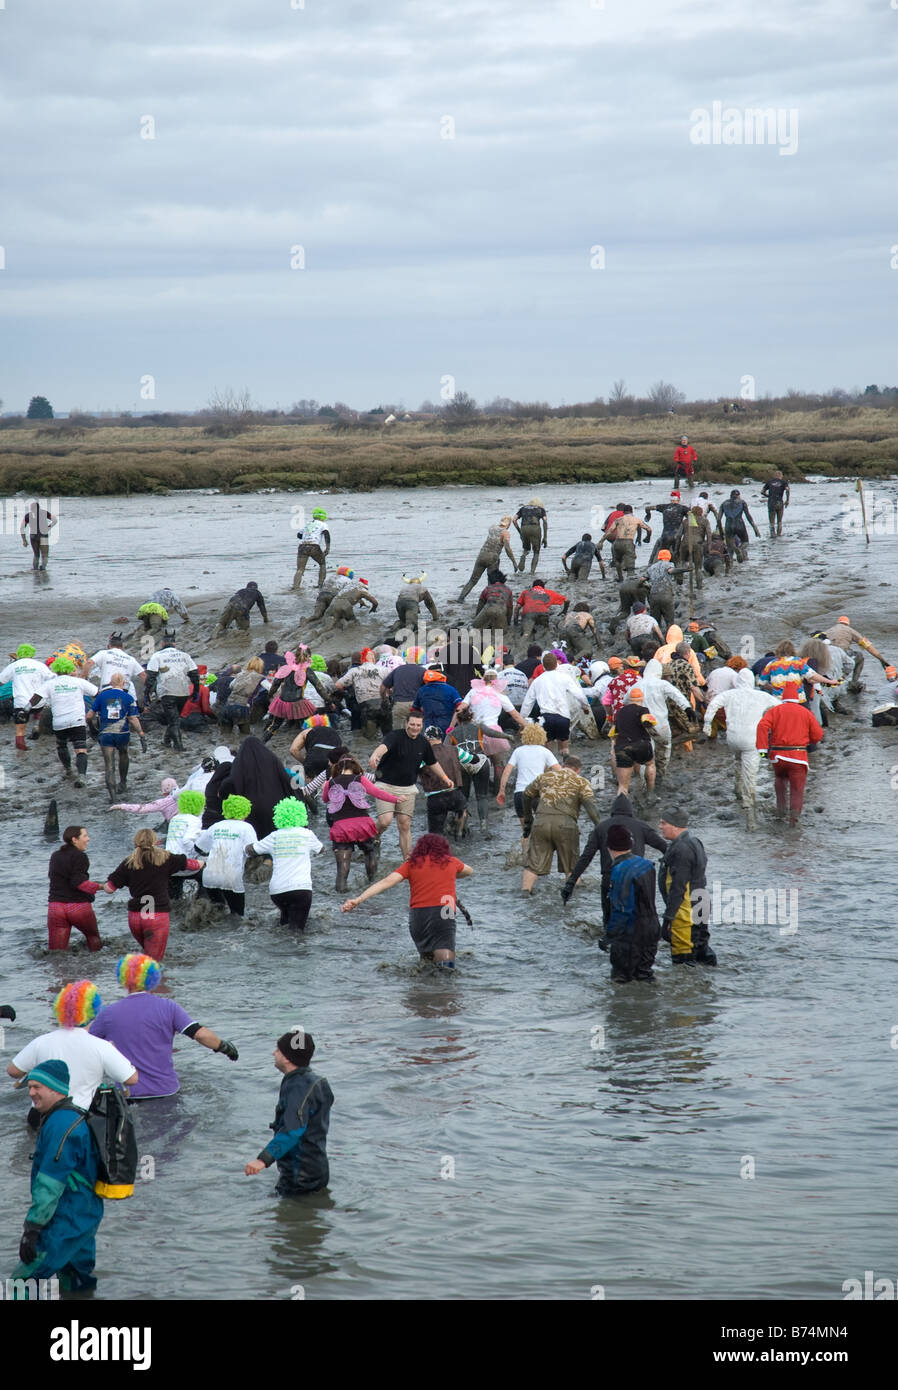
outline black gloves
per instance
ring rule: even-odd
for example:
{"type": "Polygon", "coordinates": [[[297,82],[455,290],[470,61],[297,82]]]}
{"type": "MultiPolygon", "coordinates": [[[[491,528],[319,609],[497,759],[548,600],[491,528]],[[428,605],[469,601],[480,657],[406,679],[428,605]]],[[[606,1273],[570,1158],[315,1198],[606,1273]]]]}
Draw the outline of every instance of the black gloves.
{"type": "Polygon", "coordinates": [[[234,1044],[226,1040],[221,1040],[215,1051],[224,1054],[231,1061],[236,1062],[239,1056],[238,1052],[234,1044]]]}
{"type": "Polygon", "coordinates": [[[671,943],[671,926],[670,922],[664,921],[661,926],[661,937],[666,943],[671,943]]]}
{"type": "Polygon", "coordinates": [[[569,881],[567,881],[560,891],[563,904],[567,904],[573,893],[574,885],[569,881]]]}
{"type": "Polygon", "coordinates": [[[26,1265],[34,1263],[38,1256],[38,1241],[41,1228],[26,1222],[19,1247],[19,1257],[21,1262],[26,1265]]]}

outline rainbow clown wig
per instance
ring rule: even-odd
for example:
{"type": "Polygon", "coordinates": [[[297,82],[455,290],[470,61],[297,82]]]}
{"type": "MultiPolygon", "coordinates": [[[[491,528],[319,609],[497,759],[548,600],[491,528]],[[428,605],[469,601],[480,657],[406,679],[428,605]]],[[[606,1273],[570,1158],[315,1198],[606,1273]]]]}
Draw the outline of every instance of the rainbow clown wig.
{"type": "Polygon", "coordinates": [[[315,714],[304,720],[301,725],[302,729],[307,730],[316,727],[330,727],[330,718],[326,715],[315,714]]]}
{"type": "Polygon", "coordinates": [[[252,810],[252,804],[250,800],[238,794],[231,794],[222,802],[222,813],[224,818],[228,820],[246,820],[252,810]]]}
{"type": "Polygon", "coordinates": [[[299,827],[306,828],[308,824],[308,813],[305,805],[294,797],[286,797],[277,802],[272,811],[272,818],[274,825],[277,830],[299,827]]]}
{"type": "Polygon", "coordinates": [[[200,815],[205,808],[205,796],[201,791],[188,789],[179,793],[177,804],[178,812],[183,814],[200,815]]]}
{"type": "Polygon", "coordinates": [[[422,664],[426,659],[427,654],[425,648],[409,644],[404,648],[400,652],[407,664],[422,664]]]}
{"type": "Polygon", "coordinates": [[[355,577],[355,573],[353,569],[345,565],[337,568],[336,572],[338,576],[354,579],[355,577]]]}
{"type": "Polygon", "coordinates": [[[156,960],[144,954],[133,953],[120,957],[116,967],[119,984],[130,992],[151,991],[158,986],[162,978],[162,967],[156,960]]]}
{"type": "Polygon", "coordinates": [[[64,1028],[85,1027],[93,1021],[102,1006],[102,1001],[97,986],[88,980],[80,980],[62,987],[53,1004],[53,1011],[59,1025],[64,1028]]]}
{"type": "Polygon", "coordinates": [[[70,657],[62,656],[58,656],[52,663],[50,667],[51,671],[58,675],[70,674],[75,671],[75,664],[70,657]]]}

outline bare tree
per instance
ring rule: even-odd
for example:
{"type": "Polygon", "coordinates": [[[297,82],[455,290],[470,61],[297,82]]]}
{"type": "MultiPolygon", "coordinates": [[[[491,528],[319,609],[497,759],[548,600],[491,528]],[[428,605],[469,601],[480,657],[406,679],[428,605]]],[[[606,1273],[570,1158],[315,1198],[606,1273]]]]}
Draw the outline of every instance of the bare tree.
{"type": "Polygon", "coordinates": [[[255,422],[255,412],[249,391],[245,388],[239,393],[228,387],[223,390],[215,389],[209,399],[206,410],[201,413],[209,420],[205,430],[205,434],[220,437],[231,437],[244,432],[255,422]]]}
{"type": "Polygon", "coordinates": [[[440,413],[443,420],[447,425],[459,426],[471,423],[479,418],[480,413],[476,400],[467,393],[462,391],[455,394],[442,408],[440,413]]]}
{"type": "Polygon", "coordinates": [[[649,400],[656,409],[672,410],[685,403],[686,399],[685,393],[680,391],[672,385],[659,379],[651,388],[649,394],[649,400]]]}

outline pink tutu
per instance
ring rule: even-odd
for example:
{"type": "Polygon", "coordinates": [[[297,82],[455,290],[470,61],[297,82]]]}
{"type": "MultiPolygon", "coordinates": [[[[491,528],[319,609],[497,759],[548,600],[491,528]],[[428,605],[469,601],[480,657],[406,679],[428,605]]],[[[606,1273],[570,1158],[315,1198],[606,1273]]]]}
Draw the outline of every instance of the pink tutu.
{"type": "Polygon", "coordinates": [[[377,834],[377,828],[371,816],[358,816],[360,817],[345,818],[335,822],[330,828],[330,838],[332,842],[340,844],[355,843],[375,838],[377,834]]]}
{"type": "Polygon", "coordinates": [[[303,699],[292,702],[286,702],[277,695],[270,702],[268,712],[271,717],[282,718],[292,721],[302,721],[317,711],[310,701],[303,699]]]}

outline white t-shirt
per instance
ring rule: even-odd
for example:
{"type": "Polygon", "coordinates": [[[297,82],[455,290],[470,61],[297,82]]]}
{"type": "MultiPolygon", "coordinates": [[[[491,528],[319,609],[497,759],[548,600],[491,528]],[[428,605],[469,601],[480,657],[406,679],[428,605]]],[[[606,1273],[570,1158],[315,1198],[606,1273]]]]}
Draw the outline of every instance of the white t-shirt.
{"type": "Polygon", "coordinates": [[[572,696],[580,705],[587,706],[587,700],[579,684],[563,673],[568,668],[557,668],[545,671],[532,682],[522,705],[521,713],[526,717],[534,703],[538,703],[542,715],[552,714],[566,718],[570,717],[570,697],[572,696]]]}
{"type": "Polygon", "coordinates": [[[656,625],[655,620],[649,612],[631,615],[627,620],[626,627],[628,638],[647,635],[653,632],[656,625]]]}
{"type": "Polygon", "coordinates": [[[91,666],[90,675],[98,677],[101,690],[108,686],[113,675],[117,673],[124,675],[128,692],[137,698],[133,683],[134,679],[144,674],[141,663],[120,648],[109,648],[97,652],[90,660],[91,666]]]}
{"type": "Polygon", "coordinates": [[[207,785],[213,775],[213,771],[207,772],[203,770],[202,763],[198,767],[193,770],[185,782],[181,790],[196,790],[204,793],[207,785]]]}
{"type": "Polygon", "coordinates": [[[507,667],[502,669],[502,678],[506,686],[506,692],[514,708],[519,710],[525,696],[529,683],[528,678],[524,672],[515,667],[507,667]]]}
{"type": "Polygon", "coordinates": [[[95,1091],[105,1076],[123,1085],[135,1071],[134,1065],[110,1042],[92,1035],[84,1028],[59,1028],[33,1040],[12,1059],[14,1065],[27,1073],[40,1063],[52,1059],[59,1059],[67,1064],[70,1074],[70,1090],[73,1103],[83,1109],[88,1109],[95,1091]]]}
{"type": "Polygon", "coordinates": [[[737,672],[726,666],[714,669],[707,677],[706,685],[708,693],[713,697],[727,690],[735,688],[737,684],[737,672]]]}
{"type": "Polygon", "coordinates": [[[557,757],[543,745],[521,745],[512,752],[507,765],[516,771],[515,791],[521,792],[550,766],[557,765],[557,757]]]}
{"type": "Polygon", "coordinates": [[[0,674],[0,684],[5,684],[11,680],[13,685],[13,708],[28,708],[32,695],[39,692],[48,679],[49,669],[44,663],[32,658],[23,658],[10,663],[0,674]]]}
{"type": "Polygon", "coordinates": [[[206,888],[225,889],[237,893],[244,892],[243,875],[246,848],[254,843],[257,834],[252,826],[244,821],[223,819],[195,836],[196,848],[208,856],[201,880],[206,888]]]}
{"type": "Polygon", "coordinates": [[[258,853],[271,855],[273,859],[273,869],[269,887],[269,893],[278,893],[312,889],[310,856],[321,852],[324,845],[310,829],[296,826],[274,831],[262,840],[254,843],[252,848],[258,853]]]}
{"type": "Polygon", "coordinates": [[[188,654],[174,647],[166,647],[154,655],[147,664],[147,672],[154,672],[158,674],[156,690],[160,696],[165,695],[180,697],[190,695],[191,683],[187,674],[196,668],[196,663],[188,654]]]}
{"type": "Polygon", "coordinates": [[[182,854],[190,858],[194,857],[195,838],[202,828],[202,816],[179,812],[169,821],[165,846],[167,851],[173,854],[182,854]]]}
{"type": "Polygon", "coordinates": [[[49,702],[54,731],[86,725],[86,715],[83,695],[88,694],[92,698],[98,694],[98,687],[83,679],[70,675],[54,676],[43,685],[39,693],[49,702]]]}
{"type": "Polygon", "coordinates": [[[493,725],[497,724],[501,711],[514,711],[514,706],[506,694],[496,691],[501,701],[501,705],[497,707],[494,697],[490,698],[482,694],[478,695],[472,691],[467,698],[475,722],[493,725]]]}

